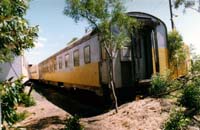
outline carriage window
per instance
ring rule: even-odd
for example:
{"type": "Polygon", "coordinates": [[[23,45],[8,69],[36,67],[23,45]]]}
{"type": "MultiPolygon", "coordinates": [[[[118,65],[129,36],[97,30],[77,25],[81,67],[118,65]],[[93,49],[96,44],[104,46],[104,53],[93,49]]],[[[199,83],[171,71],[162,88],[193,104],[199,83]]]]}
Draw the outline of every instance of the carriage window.
{"type": "Polygon", "coordinates": [[[55,72],[57,67],[56,66],[56,62],[54,62],[54,70],[55,72]]]}
{"type": "Polygon", "coordinates": [[[54,71],[56,71],[56,67],[57,69],[56,64],[56,59],[54,59],[53,62],[54,71]]]}
{"type": "Polygon", "coordinates": [[[69,54],[66,54],[65,57],[65,68],[69,67],[68,66],[69,58],[69,54]]]}
{"type": "Polygon", "coordinates": [[[53,62],[51,62],[51,72],[53,72],[54,71],[53,62]]]}
{"type": "Polygon", "coordinates": [[[91,62],[90,48],[89,44],[88,46],[85,46],[84,49],[84,61],[86,64],[91,62]]]}
{"type": "Polygon", "coordinates": [[[128,46],[124,47],[121,49],[121,61],[131,61],[131,48],[128,46]]]}
{"type": "Polygon", "coordinates": [[[130,47],[123,47],[122,50],[122,56],[125,57],[129,58],[131,55],[130,47]]]}
{"type": "Polygon", "coordinates": [[[59,69],[62,69],[62,57],[59,57],[59,69]]]}
{"type": "Polygon", "coordinates": [[[75,50],[73,53],[74,62],[74,66],[79,66],[79,50],[75,50]]]}

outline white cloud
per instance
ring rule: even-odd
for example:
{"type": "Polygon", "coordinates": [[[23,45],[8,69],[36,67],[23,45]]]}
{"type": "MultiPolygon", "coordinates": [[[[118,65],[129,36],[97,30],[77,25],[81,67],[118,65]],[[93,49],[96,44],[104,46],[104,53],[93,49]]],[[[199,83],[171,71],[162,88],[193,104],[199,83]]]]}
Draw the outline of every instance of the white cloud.
{"type": "Polygon", "coordinates": [[[199,43],[192,43],[194,50],[194,51],[196,54],[200,54],[200,48],[199,43]]]}
{"type": "Polygon", "coordinates": [[[37,56],[41,54],[39,51],[32,51],[27,53],[32,56],[37,56]]]}
{"type": "Polygon", "coordinates": [[[192,32],[194,33],[188,33],[190,32],[185,33],[184,41],[187,43],[185,44],[192,45],[194,50],[197,54],[200,54],[200,45],[199,47],[200,43],[200,38],[198,34],[200,33],[200,31],[198,30],[193,30],[192,32]]]}
{"type": "Polygon", "coordinates": [[[39,28],[39,33],[43,33],[43,28],[42,30],[41,26],[37,27],[39,28]]]}
{"type": "Polygon", "coordinates": [[[39,37],[34,43],[35,44],[35,48],[43,48],[47,40],[47,39],[43,37],[39,37]]]}
{"type": "Polygon", "coordinates": [[[33,44],[35,44],[35,48],[43,48],[44,46],[45,45],[41,42],[37,41],[33,44]]]}
{"type": "Polygon", "coordinates": [[[39,40],[45,42],[48,40],[44,37],[39,37],[39,40]]]}

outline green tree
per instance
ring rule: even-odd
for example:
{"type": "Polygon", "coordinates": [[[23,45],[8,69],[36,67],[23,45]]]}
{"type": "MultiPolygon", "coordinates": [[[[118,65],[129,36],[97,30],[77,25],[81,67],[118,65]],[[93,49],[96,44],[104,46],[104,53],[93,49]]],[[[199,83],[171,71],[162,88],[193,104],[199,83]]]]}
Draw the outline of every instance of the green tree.
{"type": "Polygon", "coordinates": [[[200,72],[200,55],[196,55],[192,57],[191,64],[192,62],[191,67],[191,71],[193,74],[198,73],[200,72]]]}
{"type": "Polygon", "coordinates": [[[26,49],[30,48],[34,46],[34,40],[37,36],[37,32],[38,30],[37,26],[35,27],[30,27],[27,20],[24,17],[25,14],[28,7],[28,1],[22,0],[1,0],[0,3],[0,62],[2,62],[10,60],[13,56],[22,54],[24,49],[26,49]]]}
{"type": "MultiPolygon", "coordinates": [[[[25,49],[32,48],[34,45],[34,39],[37,37],[38,27],[30,27],[28,22],[24,17],[25,14],[28,7],[28,4],[29,0],[1,0],[0,3],[0,62],[4,62],[9,61],[16,56],[21,55],[25,49]]],[[[0,83],[0,126],[1,124],[1,118],[9,124],[15,123],[14,122],[16,118],[16,113],[14,107],[17,102],[18,104],[19,94],[19,90],[22,86],[21,79],[20,79],[13,82],[7,81],[0,83]],[[2,116],[1,113],[1,102],[2,104],[2,116]]]]}
{"type": "Polygon", "coordinates": [[[185,8],[189,8],[194,10],[200,13],[200,0],[175,0],[174,3],[174,7],[177,8],[178,8],[182,5],[184,5],[185,8]]]}
{"type": "Polygon", "coordinates": [[[200,55],[196,53],[195,49],[193,45],[190,45],[190,49],[191,61],[191,73],[194,74],[196,73],[197,75],[200,71],[200,55]]]}
{"type": "MultiPolygon", "coordinates": [[[[178,68],[183,62],[184,64],[184,62],[186,58],[186,50],[184,49],[184,45],[182,37],[179,33],[178,31],[174,30],[170,32],[169,31],[168,38],[168,42],[169,58],[169,62],[171,66],[171,67],[176,66],[177,71],[178,69],[178,68]]],[[[173,69],[172,71],[174,71],[173,69]]]]}
{"type": "Polygon", "coordinates": [[[68,45],[72,43],[78,39],[79,38],[75,37],[71,39],[67,44],[68,45]]]}
{"type": "Polygon", "coordinates": [[[134,26],[136,27],[137,23],[135,19],[131,18],[125,14],[125,9],[123,5],[124,1],[120,0],[96,0],[98,1],[92,0],[66,0],[66,6],[64,10],[64,13],[68,16],[69,16],[77,22],[82,20],[86,20],[88,23],[90,28],[91,28],[97,32],[98,38],[100,42],[103,46],[108,56],[109,62],[109,86],[112,90],[113,95],[115,103],[116,110],[117,112],[117,97],[115,93],[115,84],[113,76],[113,61],[114,59],[117,55],[120,48],[125,44],[130,42],[130,36],[132,35],[134,26]]]}

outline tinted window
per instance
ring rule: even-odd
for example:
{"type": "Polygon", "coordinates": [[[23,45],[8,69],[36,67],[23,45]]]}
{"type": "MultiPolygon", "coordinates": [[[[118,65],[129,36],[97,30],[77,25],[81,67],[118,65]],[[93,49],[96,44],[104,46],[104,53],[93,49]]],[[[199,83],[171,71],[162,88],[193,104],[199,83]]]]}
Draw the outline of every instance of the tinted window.
{"type": "Polygon", "coordinates": [[[90,63],[91,61],[90,50],[90,46],[89,45],[85,47],[84,48],[84,59],[85,63],[90,63]]]}
{"type": "Polygon", "coordinates": [[[68,66],[69,58],[69,54],[66,54],[65,57],[65,68],[69,67],[68,66]]]}
{"type": "Polygon", "coordinates": [[[76,49],[73,53],[74,62],[74,66],[79,66],[79,51],[77,50],[76,49]]]}
{"type": "Polygon", "coordinates": [[[59,69],[62,69],[62,57],[59,57],[59,69]]]}

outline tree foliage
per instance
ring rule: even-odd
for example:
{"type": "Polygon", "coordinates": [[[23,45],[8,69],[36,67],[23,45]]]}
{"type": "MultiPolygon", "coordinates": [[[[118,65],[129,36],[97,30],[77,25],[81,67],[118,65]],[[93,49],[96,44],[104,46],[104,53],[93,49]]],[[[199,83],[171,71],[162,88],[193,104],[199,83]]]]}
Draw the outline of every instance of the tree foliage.
{"type": "Polygon", "coordinates": [[[3,123],[4,121],[11,125],[14,123],[19,120],[18,114],[17,114],[15,109],[16,105],[21,104],[25,105],[27,107],[34,105],[35,105],[35,102],[32,97],[29,96],[23,92],[24,86],[22,82],[23,77],[20,78],[14,81],[11,81],[12,77],[11,79],[0,83],[0,100],[2,107],[2,119],[3,123]]]}
{"type": "MultiPolygon", "coordinates": [[[[193,52],[191,54],[192,58],[191,63],[191,71],[193,74],[196,73],[200,73],[200,55],[197,54],[193,52]]],[[[192,51],[192,50],[191,49],[191,51],[192,51]]]]}
{"type": "Polygon", "coordinates": [[[186,86],[184,87],[182,95],[179,100],[180,104],[181,104],[190,110],[193,109],[197,112],[200,112],[200,55],[194,53],[193,55],[192,53],[192,60],[191,69],[191,73],[187,76],[191,77],[188,83],[184,85],[186,86]]]}
{"type": "Polygon", "coordinates": [[[82,20],[86,20],[88,23],[90,28],[96,31],[98,38],[100,42],[103,46],[107,53],[109,62],[109,85],[112,90],[113,95],[115,102],[116,110],[117,112],[117,98],[115,92],[115,85],[113,73],[113,59],[117,56],[118,52],[119,49],[125,44],[130,42],[130,36],[133,35],[133,30],[134,26],[136,29],[137,25],[137,24],[136,20],[130,17],[126,14],[125,13],[125,9],[123,5],[124,1],[120,0],[70,0],[66,0],[66,6],[64,10],[64,13],[68,16],[69,16],[77,22],[81,21],[82,20]]]}
{"type": "Polygon", "coordinates": [[[179,110],[174,110],[170,115],[169,119],[167,121],[164,126],[164,130],[182,130],[189,124],[190,120],[190,119],[186,117],[181,109],[179,110]]]}
{"type": "Polygon", "coordinates": [[[149,89],[151,95],[156,95],[164,92],[167,91],[170,84],[169,80],[167,75],[164,75],[156,74],[152,76],[151,81],[151,87],[149,89]]]}
{"type": "Polygon", "coordinates": [[[199,88],[200,83],[200,79],[198,78],[195,79],[189,84],[184,88],[183,93],[183,94],[180,99],[180,103],[184,106],[189,109],[195,109],[196,111],[200,111],[200,86],[199,88]]]}
{"type": "Polygon", "coordinates": [[[182,37],[179,33],[178,31],[175,30],[171,31],[168,35],[168,43],[169,57],[169,61],[171,64],[172,65],[179,65],[183,63],[185,61],[186,57],[186,50],[184,48],[184,44],[182,38],[182,37]]]}
{"type": "MultiPolygon", "coordinates": [[[[25,14],[28,7],[28,4],[29,0],[1,0],[0,3],[0,62],[4,62],[9,61],[15,56],[23,54],[24,49],[32,48],[34,45],[34,39],[37,37],[38,27],[30,27],[28,22],[24,17],[25,14]]],[[[3,121],[5,121],[9,124],[13,124],[18,118],[17,114],[15,110],[15,104],[20,103],[22,98],[20,93],[22,93],[21,89],[23,87],[21,78],[17,80],[12,82],[10,81],[5,81],[0,83],[0,98],[2,105],[2,117],[3,121]]]]}
{"type": "Polygon", "coordinates": [[[194,10],[200,13],[200,0],[175,0],[174,3],[174,7],[177,8],[179,8],[182,4],[185,8],[189,8],[194,10]]]}
{"type": "Polygon", "coordinates": [[[100,41],[104,46],[107,50],[108,53],[110,57],[111,57],[115,56],[113,55],[116,51],[119,48],[124,44],[129,42],[130,40],[130,35],[134,32],[132,31],[133,27],[137,25],[135,19],[131,18],[125,14],[125,9],[121,0],[100,0],[96,1],[92,0],[66,0],[66,6],[64,10],[64,13],[72,18],[77,22],[82,20],[86,20],[91,28],[95,30],[96,30],[100,37],[100,41]]]}
{"type": "Polygon", "coordinates": [[[38,30],[37,26],[35,27],[30,27],[28,21],[23,17],[25,14],[28,7],[28,1],[22,0],[1,0],[0,3],[0,62],[8,61],[9,60],[15,55],[20,55],[22,54],[24,49],[26,49],[30,48],[34,46],[34,40],[37,36],[37,32],[38,30]]]}
{"type": "Polygon", "coordinates": [[[16,104],[20,102],[20,94],[23,88],[23,86],[21,82],[21,79],[19,79],[13,82],[9,81],[6,81],[2,83],[0,83],[0,96],[1,100],[0,98],[2,105],[2,120],[7,122],[8,124],[12,124],[16,122],[17,118],[16,119],[17,115],[17,114],[14,107],[15,107],[16,104]]]}

